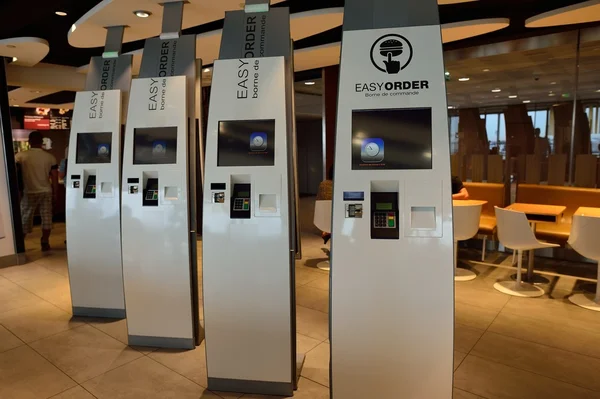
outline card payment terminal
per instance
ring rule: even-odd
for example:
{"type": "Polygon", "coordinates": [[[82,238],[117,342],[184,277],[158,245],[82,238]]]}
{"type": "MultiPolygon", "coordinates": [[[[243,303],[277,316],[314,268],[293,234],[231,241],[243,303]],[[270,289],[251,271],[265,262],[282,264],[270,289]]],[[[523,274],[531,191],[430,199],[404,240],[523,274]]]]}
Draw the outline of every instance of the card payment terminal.
{"type": "Polygon", "coordinates": [[[85,189],[83,197],[87,199],[95,199],[96,197],[96,176],[94,175],[90,175],[87,180],[85,189]]]}
{"type": "Polygon", "coordinates": [[[371,194],[371,239],[399,239],[398,212],[398,193],[385,193],[375,192],[371,194]]]}
{"type": "Polygon", "coordinates": [[[231,219],[251,219],[251,204],[250,200],[251,184],[234,184],[233,191],[233,195],[231,199],[231,208],[230,215],[231,219]]]}
{"type": "Polygon", "coordinates": [[[158,206],[158,199],[159,195],[158,184],[158,178],[149,178],[147,182],[146,187],[143,192],[143,206],[158,206]]]}

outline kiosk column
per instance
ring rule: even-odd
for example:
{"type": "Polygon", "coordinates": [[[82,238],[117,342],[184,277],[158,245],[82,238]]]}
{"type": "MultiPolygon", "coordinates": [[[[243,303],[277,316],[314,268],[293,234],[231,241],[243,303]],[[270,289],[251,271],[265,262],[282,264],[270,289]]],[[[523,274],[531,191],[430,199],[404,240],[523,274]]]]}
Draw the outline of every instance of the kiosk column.
{"type": "Polygon", "coordinates": [[[268,9],[269,1],[247,1],[245,11],[226,12],[219,60],[215,62],[208,123],[203,228],[203,281],[208,386],[210,390],[291,396],[296,383],[295,314],[295,272],[294,151],[293,71],[289,8],[268,9]]]}
{"type": "Polygon", "coordinates": [[[433,0],[420,1],[417,8],[413,0],[346,0],[341,66],[335,160],[331,272],[331,392],[334,399],[380,398],[385,399],[448,399],[452,398],[454,313],[453,239],[450,164],[446,98],[442,46],[437,2],[433,0]]]}
{"type": "Polygon", "coordinates": [[[120,181],[122,145],[122,126],[126,113],[125,106],[131,82],[132,55],[120,55],[124,26],[108,28],[105,53],[91,59],[86,85],[86,91],[77,93],[70,137],[67,171],[65,178],[66,196],[66,211],[67,253],[73,312],[77,316],[124,318],[125,314],[121,252],[121,230],[120,181]]]}
{"type": "Polygon", "coordinates": [[[193,348],[199,341],[197,274],[196,203],[196,159],[199,149],[197,123],[199,116],[199,71],[201,64],[196,58],[196,41],[194,35],[180,36],[184,2],[169,2],[164,5],[163,32],[160,37],[146,40],[139,78],[133,80],[127,125],[123,169],[122,200],[123,267],[129,343],[133,345],[181,348],[193,348]]]}

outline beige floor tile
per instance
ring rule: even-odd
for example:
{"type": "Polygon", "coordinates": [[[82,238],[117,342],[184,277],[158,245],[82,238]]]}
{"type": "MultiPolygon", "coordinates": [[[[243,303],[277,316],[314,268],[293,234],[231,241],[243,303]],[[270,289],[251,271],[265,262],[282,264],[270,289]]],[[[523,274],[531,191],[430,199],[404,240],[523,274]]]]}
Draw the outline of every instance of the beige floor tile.
{"type": "Polygon", "coordinates": [[[532,373],[493,362],[475,356],[469,355],[463,362],[456,372],[454,382],[455,387],[491,399],[543,399],[600,399],[600,393],[555,380],[532,373]]]}
{"type": "Polygon", "coordinates": [[[310,282],[305,286],[307,287],[314,288],[329,292],[330,275],[322,275],[320,274],[317,279],[314,280],[310,282]]]}
{"type": "Polygon", "coordinates": [[[453,399],[483,399],[483,398],[465,391],[458,389],[455,388],[453,391],[453,399]]]}
{"type": "Polygon", "coordinates": [[[223,399],[237,399],[243,397],[243,394],[239,393],[229,392],[222,392],[216,391],[212,393],[214,393],[219,397],[223,399]]]}
{"type": "Polygon", "coordinates": [[[298,333],[296,342],[297,348],[297,353],[301,354],[305,354],[307,353],[319,345],[323,341],[318,339],[312,338],[302,334],[298,333]]]}
{"type": "Polygon", "coordinates": [[[205,351],[205,341],[201,345],[192,350],[163,349],[159,349],[148,355],[150,357],[163,365],[193,381],[203,387],[208,387],[205,351]]]}
{"type": "MultiPolygon", "coordinates": [[[[309,380],[305,378],[301,377],[298,383],[298,390],[294,392],[293,399],[329,399],[330,395],[329,388],[309,380]]],[[[242,396],[242,399],[282,399],[287,397],[277,396],[258,395],[250,394],[246,394],[242,396]]]]}
{"type": "Polygon", "coordinates": [[[306,359],[301,374],[304,377],[325,386],[329,386],[329,371],[330,349],[330,345],[326,343],[323,343],[318,346],[306,354],[306,359]]]}
{"type": "Polygon", "coordinates": [[[464,303],[469,305],[476,306],[495,311],[500,311],[506,304],[509,300],[510,296],[501,293],[497,291],[491,286],[488,288],[474,287],[457,283],[455,286],[455,298],[456,302],[464,303]]]}
{"type": "Polygon", "coordinates": [[[457,350],[465,353],[469,353],[483,334],[485,331],[457,323],[455,326],[455,350],[457,350]]]}
{"type": "Polygon", "coordinates": [[[32,399],[47,398],[62,392],[76,385],[77,384],[36,352],[27,346],[23,346],[0,354],[0,398],[13,399],[32,399]]]}
{"type": "Polygon", "coordinates": [[[295,272],[296,286],[302,286],[307,284],[315,280],[324,276],[323,274],[308,269],[304,267],[296,267],[295,272]]]}
{"type": "MultiPolygon", "coordinates": [[[[85,321],[92,326],[114,338],[124,344],[128,345],[128,332],[126,319],[120,319],[92,318],[86,318],[85,321]]],[[[133,349],[144,354],[148,354],[158,349],[156,348],[144,347],[136,346],[132,346],[133,349]]]]}
{"type": "Polygon", "coordinates": [[[40,265],[46,268],[51,271],[66,277],[68,277],[68,267],[67,260],[62,258],[56,259],[52,259],[52,261],[47,261],[43,258],[35,262],[35,263],[40,265]]]}
{"type": "Polygon", "coordinates": [[[596,391],[600,391],[600,379],[596,378],[600,369],[600,359],[590,357],[522,340],[488,332],[481,339],[471,353],[477,356],[486,358],[493,361],[517,368],[525,370],[596,391]]]}
{"type": "Polygon", "coordinates": [[[45,302],[41,302],[37,304],[16,309],[0,314],[0,323],[20,339],[28,343],[53,335],[84,324],[83,322],[77,319],[72,319],[72,315],[61,310],[49,303],[45,302]]]}
{"type": "Polygon", "coordinates": [[[94,396],[90,394],[90,393],[80,386],[75,387],[70,389],[53,397],[49,399],[94,399],[94,396]]]}
{"type": "Polygon", "coordinates": [[[468,326],[484,330],[487,329],[498,314],[498,311],[490,310],[480,307],[462,303],[456,301],[455,308],[455,316],[456,322],[468,326]]]}
{"type": "Polygon", "coordinates": [[[8,311],[35,304],[43,303],[43,300],[20,286],[0,276],[0,314],[8,311]]]}
{"type": "Polygon", "coordinates": [[[52,272],[51,273],[34,277],[33,278],[20,281],[17,284],[36,295],[53,304],[65,311],[71,314],[72,310],[72,306],[69,283],[68,277],[52,272]]]}
{"type": "Polygon", "coordinates": [[[37,341],[31,344],[32,348],[38,352],[77,382],[81,383],[136,359],[143,355],[104,333],[88,325],[84,325],[37,341]]]}
{"type": "Polygon", "coordinates": [[[307,286],[296,287],[296,302],[298,305],[325,313],[329,313],[329,292],[327,291],[314,288],[311,288],[307,286]]]}
{"type": "Polygon", "coordinates": [[[306,308],[302,306],[297,306],[296,318],[297,322],[297,333],[299,333],[316,339],[323,340],[328,339],[329,335],[328,327],[329,325],[329,319],[327,314],[311,309],[306,308]]]}
{"type": "Polygon", "coordinates": [[[22,341],[9,331],[0,324],[0,353],[24,345],[24,342],[22,341]]]}
{"type": "Polygon", "coordinates": [[[143,357],[95,378],[83,384],[84,388],[100,399],[190,399],[211,399],[219,397],[148,357],[143,357]]]}
{"type": "Polygon", "coordinates": [[[569,326],[596,331],[600,331],[600,318],[597,313],[587,310],[575,306],[567,300],[558,300],[546,297],[533,299],[512,297],[503,310],[503,312],[515,314],[552,322],[569,326]]]}
{"type": "Polygon", "coordinates": [[[8,267],[6,268],[0,268],[0,275],[14,282],[18,282],[34,278],[37,278],[49,275],[57,274],[36,263],[27,263],[27,264],[8,267]]]}
{"type": "Polygon", "coordinates": [[[455,350],[454,353],[454,371],[456,371],[464,359],[466,358],[467,354],[455,350]]]}
{"type": "Polygon", "coordinates": [[[525,317],[509,313],[503,311],[494,322],[489,329],[489,331],[512,337],[545,345],[577,353],[600,358],[600,329],[596,331],[581,328],[571,327],[568,319],[557,318],[556,320],[542,320],[531,317],[525,317]]]}

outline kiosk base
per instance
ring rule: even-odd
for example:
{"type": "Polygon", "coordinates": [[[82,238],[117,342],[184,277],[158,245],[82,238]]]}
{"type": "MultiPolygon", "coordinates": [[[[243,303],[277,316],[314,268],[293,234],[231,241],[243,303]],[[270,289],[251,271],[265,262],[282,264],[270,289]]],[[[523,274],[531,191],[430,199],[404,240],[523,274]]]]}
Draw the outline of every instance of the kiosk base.
{"type": "Polygon", "coordinates": [[[296,359],[296,376],[295,385],[294,389],[297,390],[298,389],[298,385],[301,375],[301,374],[304,364],[306,358],[306,354],[302,354],[298,353],[296,359]]]}
{"type": "Polygon", "coordinates": [[[230,392],[256,394],[265,395],[282,396],[286,397],[293,396],[293,384],[289,383],[279,382],[251,381],[230,379],[213,378],[208,377],[208,389],[212,391],[230,392]]]}
{"type": "Polygon", "coordinates": [[[107,318],[122,319],[126,318],[126,311],[123,309],[110,309],[102,308],[80,307],[75,307],[75,305],[72,309],[74,316],[83,317],[92,317],[107,318]]]}
{"type": "Polygon", "coordinates": [[[140,336],[136,336],[128,335],[128,344],[131,346],[137,346],[154,347],[163,348],[186,349],[195,349],[195,342],[193,338],[170,338],[160,337],[140,336]]]}

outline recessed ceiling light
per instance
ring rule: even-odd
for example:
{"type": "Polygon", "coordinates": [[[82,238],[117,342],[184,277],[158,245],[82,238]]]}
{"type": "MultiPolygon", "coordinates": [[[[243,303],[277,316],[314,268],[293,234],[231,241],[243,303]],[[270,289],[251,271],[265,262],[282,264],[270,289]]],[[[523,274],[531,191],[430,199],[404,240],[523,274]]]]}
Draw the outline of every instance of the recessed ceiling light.
{"type": "Polygon", "coordinates": [[[315,82],[313,81],[308,81],[303,83],[306,85],[310,85],[308,86],[315,85],[315,82]]]}
{"type": "Polygon", "coordinates": [[[450,76],[450,72],[446,71],[445,74],[445,76],[450,76]]]}
{"type": "Polygon", "coordinates": [[[503,91],[499,88],[498,88],[491,90],[493,93],[497,93],[503,91]]]}
{"type": "Polygon", "coordinates": [[[527,104],[532,102],[530,101],[532,100],[523,100],[523,103],[527,104]]]}
{"type": "Polygon", "coordinates": [[[148,11],[142,10],[137,10],[133,12],[137,17],[144,18],[148,18],[152,13],[148,11]]]}
{"type": "Polygon", "coordinates": [[[16,57],[12,57],[12,62],[14,62],[18,61],[18,58],[16,57]]]}
{"type": "Polygon", "coordinates": [[[483,72],[490,72],[490,69],[486,69],[488,68],[484,69],[483,68],[483,72]]]}
{"type": "Polygon", "coordinates": [[[596,91],[596,92],[600,92],[600,89],[599,89],[597,90],[596,91]]]}
{"type": "Polygon", "coordinates": [[[551,97],[556,96],[556,94],[551,92],[550,94],[549,92],[549,96],[551,97]]]}
{"type": "Polygon", "coordinates": [[[202,71],[206,73],[210,72],[210,68],[206,68],[202,71]]]}
{"type": "Polygon", "coordinates": [[[455,109],[455,107],[450,105],[449,104],[448,109],[455,109]]]}
{"type": "Polygon", "coordinates": [[[465,82],[470,80],[470,78],[466,77],[461,78],[457,79],[461,82],[465,82]]]}
{"type": "Polygon", "coordinates": [[[18,107],[21,105],[15,104],[14,103],[13,107],[18,107]]]}
{"type": "Polygon", "coordinates": [[[516,95],[509,95],[509,98],[512,99],[518,98],[518,96],[516,95]]]}
{"type": "Polygon", "coordinates": [[[55,14],[62,17],[67,16],[67,13],[63,11],[56,11],[55,14]]]}
{"type": "Polygon", "coordinates": [[[556,83],[558,82],[552,82],[549,84],[554,85],[558,84],[556,83]]]}

